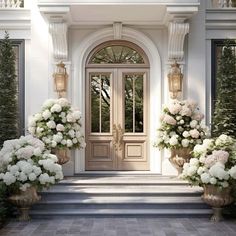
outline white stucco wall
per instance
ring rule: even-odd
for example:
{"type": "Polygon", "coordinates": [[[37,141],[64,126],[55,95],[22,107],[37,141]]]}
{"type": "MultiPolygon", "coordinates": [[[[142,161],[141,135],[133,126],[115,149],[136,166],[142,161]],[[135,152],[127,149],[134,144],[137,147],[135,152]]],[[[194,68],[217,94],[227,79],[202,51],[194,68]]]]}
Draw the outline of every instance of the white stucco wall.
{"type": "MultiPolygon", "coordinates": [[[[17,39],[21,38],[25,39],[25,47],[26,51],[25,60],[25,90],[26,92],[25,97],[26,105],[25,110],[26,122],[28,116],[34,114],[39,110],[41,105],[47,98],[56,97],[53,87],[53,81],[52,76],[55,64],[52,58],[52,41],[48,29],[48,23],[40,13],[35,1],[27,0],[27,7],[31,8],[31,30],[9,30],[11,37],[17,39]]],[[[183,98],[190,98],[197,101],[202,112],[206,114],[206,120],[209,124],[210,104],[210,72],[211,68],[210,59],[211,45],[210,40],[213,38],[236,38],[236,30],[225,30],[219,29],[209,30],[205,31],[205,15],[206,17],[205,7],[206,1],[201,0],[201,5],[198,13],[189,20],[190,24],[190,31],[185,41],[184,76],[184,83],[183,98]]],[[[169,98],[167,79],[167,75],[169,67],[169,63],[167,59],[168,44],[168,36],[167,27],[162,27],[146,26],[144,27],[128,26],[142,33],[150,39],[155,45],[161,57],[161,69],[160,73],[162,82],[161,85],[161,93],[155,96],[163,103],[168,102],[169,98]]],[[[72,103],[79,106],[80,102],[75,100],[73,95],[75,88],[76,73],[76,66],[74,58],[81,55],[75,55],[79,46],[91,34],[103,28],[100,26],[84,28],[86,26],[79,28],[73,27],[69,28],[68,34],[69,56],[68,72],[70,76],[69,80],[68,97],[72,103]]],[[[170,164],[168,160],[169,152],[165,152],[162,156],[162,163],[159,169],[162,174],[176,174],[175,170],[170,164]]],[[[70,175],[74,174],[75,162],[73,152],[71,161],[63,167],[66,174],[70,175]]],[[[3,30],[0,30],[0,37],[3,37],[3,30]]],[[[156,117],[158,123],[159,117],[156,117]]]]}

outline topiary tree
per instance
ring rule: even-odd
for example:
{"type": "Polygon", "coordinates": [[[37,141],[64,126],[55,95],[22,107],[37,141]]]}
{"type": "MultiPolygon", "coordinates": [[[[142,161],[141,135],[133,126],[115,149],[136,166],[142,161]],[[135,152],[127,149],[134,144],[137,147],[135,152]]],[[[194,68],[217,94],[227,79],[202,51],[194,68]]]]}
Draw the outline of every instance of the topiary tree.
{"type": "Polygon", "coordinates": [[[222,49],[222,54],[218,62],[218,66],[216,82],[216,96],[215,107],[212,122],[212,136],[214,137],[218,136],[223,133],[229,135],[234,138],[236,138],[236,62],[235,47],[232,47],[232,43],[228,40],[226,40],[224,45],[222,49]]]}
{"type": "Polygon", "coordinates": [[[19,136],[18,123],[18,114],[17,95],[18,97],[17,90],[17,85],[15,67],[15,54],[11,42],[9,38],[9,34],[5,31],[5,36],[3,40],[0,41],[0,148],[1,148],[5,140],[17,138],[19,136]]]}

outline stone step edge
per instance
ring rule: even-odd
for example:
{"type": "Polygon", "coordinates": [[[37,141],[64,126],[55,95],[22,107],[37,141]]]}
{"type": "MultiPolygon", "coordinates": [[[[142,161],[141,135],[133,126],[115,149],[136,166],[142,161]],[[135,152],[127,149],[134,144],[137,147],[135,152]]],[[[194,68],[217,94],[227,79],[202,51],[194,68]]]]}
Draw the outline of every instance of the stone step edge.
{"type": "Polygon", "coordinates": [[[30,213],[32,215],[84,215],[197,215],[208,214],[206,215],[212,214],[212,209],[160,209],[111,209],[113,210],[105,209],[86,209],[72,210],[68,210],[62,209],[64,210],[47,210],[49,211],[42,210],[44,211],[36,210],[31,210],[30,213]]]}
{"type": "Polygon", "coordinates": [[[127,200],[122,202],[116,201],[95,201],[91,200],[85,201],[77,200],[71,199],[73,200],[44,200],[37,203],[38,204],[42,205],[43,204],[47,204],[54,205],[59,204],[68,205],[75,204],[88,205],[92,204],[103,205],[126,205],[174,205],[178,204],[183,205],[188,205],[205,204],[202,200],[186,201],[167,201],[169,202],[158,201],[160,202],[156,201],[157,202],[151,201],[147,202],[141,201],[133,201],[135,202],[127,201],[127,200]]]}

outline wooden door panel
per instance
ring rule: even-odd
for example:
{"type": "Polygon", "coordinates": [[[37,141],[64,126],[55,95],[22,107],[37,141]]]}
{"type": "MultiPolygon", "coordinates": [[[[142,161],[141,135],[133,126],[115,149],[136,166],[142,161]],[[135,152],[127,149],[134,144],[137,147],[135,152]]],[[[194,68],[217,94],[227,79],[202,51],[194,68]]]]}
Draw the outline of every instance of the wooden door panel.
{"type": "Polygon", "coordinates": [[[112,112],[113,108],[113,85],[114,69],[87,69],[86,90],[86,140],[87,144],[86,151],[86,170],[113,170],[115,166],[115,162],[113,146],[112,140],[113,140],[112,128],[113,120],[113,116],[112,112]]]}
{"type": "Polygon", "coordinates": [[[123,111],[119,113],[119,121],[121,125],[123,133],[123,143],[122,147],[119,151],[118,160],[118,168],[121,170],[149,170],[149,162],[147,144],[148,146],[148,139],[147,132],[148,126],[147,122],[148,106],[148,99],[147,93],[148,87],[147,78],[148,74],[148,70],[140,69],[122,69],[119,73],[119,77],[121,82],[120,87],[123,91],[121,94],[123,95],[120,100],[120,105],[123,111]]]}

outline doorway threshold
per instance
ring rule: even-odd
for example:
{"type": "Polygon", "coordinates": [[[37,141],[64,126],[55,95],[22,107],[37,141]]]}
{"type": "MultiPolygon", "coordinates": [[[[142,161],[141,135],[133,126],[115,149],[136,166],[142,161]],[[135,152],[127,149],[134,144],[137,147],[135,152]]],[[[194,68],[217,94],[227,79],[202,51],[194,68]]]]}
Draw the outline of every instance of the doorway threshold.
{"type": "Polygon", "coordinates": [[[162,176],[162,174],[154,172],[148,171],[85,171],[78,173],[73,176],[144,176],[142,175],[151,176],[162,176]]]}

